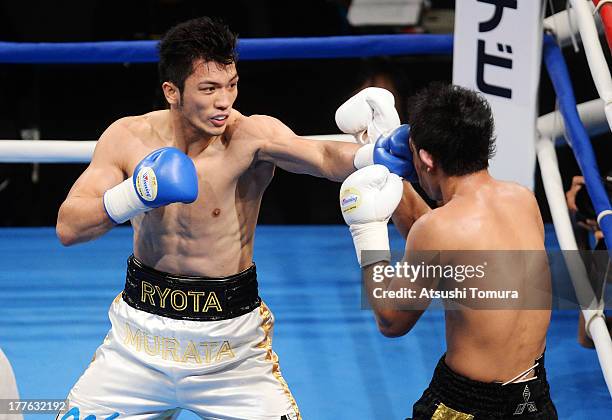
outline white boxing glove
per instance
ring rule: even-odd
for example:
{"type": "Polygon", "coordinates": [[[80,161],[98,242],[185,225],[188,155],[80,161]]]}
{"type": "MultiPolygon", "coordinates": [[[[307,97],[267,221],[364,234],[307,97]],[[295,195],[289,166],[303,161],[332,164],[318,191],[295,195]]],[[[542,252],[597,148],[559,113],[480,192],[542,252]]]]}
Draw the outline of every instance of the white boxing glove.
{"type": "Polygon", "coordinates": [[[390,261],[390,250],[387,226],[388,221],[401,200],[403,191],[403,185],[400,177],[392,173],[383,165],[370,165],[351,174],[343,183],[340,192],[340,207],[345,221],[349,226],[352,236],[359,263],[363,267],[383,260],[390,261]],[[379,252],[368,252],[362,255],[362,251],[381,251],[379,252]]]}
{"type": "Polygon", "coordinates": [[[354,135],[358,143],[363,144],[370,144],[375,142],[381,135],[386,134],[400,125],[400,119],[394,104],[394,97],[392,93],[385,89],[376,87],[369,87],[364,89],[349,99],[336,110],[335,117],[336,124],[341,131],[345,133],[354,135]]]}

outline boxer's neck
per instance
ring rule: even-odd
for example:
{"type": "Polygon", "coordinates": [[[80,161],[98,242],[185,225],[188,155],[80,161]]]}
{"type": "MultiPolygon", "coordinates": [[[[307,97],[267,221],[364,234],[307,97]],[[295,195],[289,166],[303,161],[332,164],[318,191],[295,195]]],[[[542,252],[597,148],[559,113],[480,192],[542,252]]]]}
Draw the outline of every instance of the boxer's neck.
{"type": "Polygon", "coordinates": [[[489,183],[493,179],[486,169],[462,176],[457,176],[443,177],[440,181],[440,187],[443,203],[446,204],[456,196],[459,195],[468,195],[472,194],[485,184],[489,183]]]}
{"type": "Polygon", "coordinates": [[[198,155],[211,144],[222,137],[222,135],[210,135],[206,133],[194,126],[178,112],[171,112],[172,135],[173,145],[184,152],[191,157],[198,155]]]}

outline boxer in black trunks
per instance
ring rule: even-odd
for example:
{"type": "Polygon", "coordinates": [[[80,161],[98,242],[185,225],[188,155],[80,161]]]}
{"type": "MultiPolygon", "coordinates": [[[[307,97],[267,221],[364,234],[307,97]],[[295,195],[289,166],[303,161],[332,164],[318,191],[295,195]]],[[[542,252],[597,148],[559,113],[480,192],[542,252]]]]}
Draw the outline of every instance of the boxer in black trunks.
{"type": "MultiPolygon", "coordinates": [[[[380,331],[388,337],[402,336],[410,331],[429,304],[431,298],[406,300],[404,307],[398,308],[391,298],[374,299],[374,288],[382,288],[386,293],[411,289],[419,294],[422,289],[445,289],[442,280],[418,278],[415,282],[406,282],[395,274],[377,282],[374,276],[389,268],[389,245],[386,236],[387,222],[393,214],[395,224],[406,237],[405,262],[411,263],[415,255],[423,251],[502,252],[497,272],[488,279],[502,283],[511,280],[519,293],[550,290],[550,277],[545,260],[544,229],[538,206],[531,191],[514,183],[498,181],[488,173],[488,162],[494,151],[493,120],[489,104],[476,93],[457,86],[433,84],[415,95],[410,102],[408,121],[410,125],[410,146],[419,183],[430,198],[443,204],[434,210],[430,209],[409,184],[380,166],[366,167],[348,177],[341,189],[341,207],[345,220],[349,224],[364,276],[365,290],[373,308],[380,331]],[[534,264],[516,265],[516,261],[508,257],[508,250],[536,260],[534,264]]],[[[544,355],[547,329],[550,321],[550,294],[542,293],[544,300],[540,306],[475,309],[476,302],[470,299],[454,307],[444,298],[445,308],[447,350],[436,368],[430,385],[413,408],[413,419],[495,419],[518,418],[557,419],[556,410],[550,398],[544,367],[544,355]]]]}

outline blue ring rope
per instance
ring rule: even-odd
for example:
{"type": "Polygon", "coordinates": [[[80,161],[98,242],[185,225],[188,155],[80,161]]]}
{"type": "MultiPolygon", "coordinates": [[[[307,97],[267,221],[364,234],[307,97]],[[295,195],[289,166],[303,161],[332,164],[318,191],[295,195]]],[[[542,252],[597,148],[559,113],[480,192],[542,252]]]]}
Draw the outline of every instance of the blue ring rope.
{"type": "MultiPolygon", "coordinates": [[[[600,173],[590,141],[589,137],[579,117],[574,94],[568,70],[561,50],[552,36],[546,35],[544,39],[543,55],[546,67],[558,99],[560,111],[564,120],[566,129],[574,154],[585,179],[586,188],[597,214],[612,208],[601,179],[600,173]]],[[[612,257],[612,216],[607,216],[602,218],[600,226],[604,234],[604,239],[611,257],[612,257]]]]}
{"type": "MultiPolygon", "coordinates": [[[[453,50],[453,36],[432,34],[401,34],[391,35],[338,36],[328,37],[239,39],[237,49],[240,60],[322,59],[327,58],[346,58],[405,55],[451,55],[453,50]]],[[[154,63],[158,61],[157,47],[158,41],[123,41],[68,43],[26,43],[0,42],[0,63],[27,64],[82,63],[154,63]]]]}

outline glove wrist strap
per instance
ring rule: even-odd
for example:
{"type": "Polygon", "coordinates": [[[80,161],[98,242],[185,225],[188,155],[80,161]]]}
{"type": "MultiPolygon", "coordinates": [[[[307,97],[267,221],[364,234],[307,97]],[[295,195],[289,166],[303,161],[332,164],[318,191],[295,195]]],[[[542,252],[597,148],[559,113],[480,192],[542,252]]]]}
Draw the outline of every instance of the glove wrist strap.
{"type": "Polygon", "coordinates": [[[149,209],[140,199],[134,187],[132,176],[121,183],[105,192],[103,198],[103,202],[104,208],[110,219],[116,224],[120,224],[149,209]]]}
{"type": "Polygon", "coordinates": [[[354,158],[354,166],[357,170],[374,164],[374,144],[367,144],[357,149],[354,158]]]}
{"type": "Polygon", "coordinates": [[[360,224],[354,224],[349,226],[350,231],[353,238],[354,245],[360,266],[363,267],[381,261],[391,261],[387,225],[387,221],[378,221],[360,224]]]}

